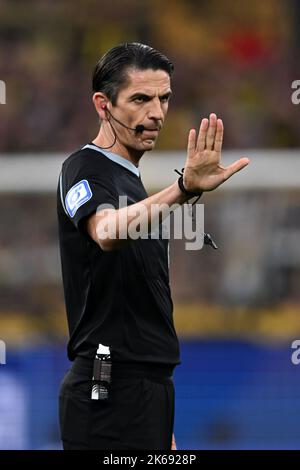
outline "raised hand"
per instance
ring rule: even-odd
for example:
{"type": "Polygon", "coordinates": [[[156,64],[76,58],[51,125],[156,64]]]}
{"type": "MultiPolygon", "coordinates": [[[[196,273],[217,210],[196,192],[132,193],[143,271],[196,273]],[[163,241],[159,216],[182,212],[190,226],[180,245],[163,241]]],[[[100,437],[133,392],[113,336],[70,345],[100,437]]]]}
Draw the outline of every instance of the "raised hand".
{"type": "Polygon", "coordinates": [[[212,113],[209,118],[202,119],[200,126],[198,137],[194,128],[190,130],[188,139],[187,158],[184,171],[183,180],[184,186],[187,191],[193,192],[210,191],[216,188],[227,180],[234,174],[248,165],[249,159],[244,157],[236,161],[228,167],[223,167],[220,163],[224,128],[222,120],[217,118],[216,114],[212,113]]]}

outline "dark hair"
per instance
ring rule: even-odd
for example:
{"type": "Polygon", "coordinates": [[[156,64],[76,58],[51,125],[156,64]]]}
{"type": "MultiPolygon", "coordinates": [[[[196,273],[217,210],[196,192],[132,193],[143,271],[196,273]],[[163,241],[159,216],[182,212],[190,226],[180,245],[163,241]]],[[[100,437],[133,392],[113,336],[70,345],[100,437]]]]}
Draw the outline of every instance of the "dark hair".
{"type": "Polygon", "coordinates": [[[115,106],[118,93],[127,81],[127,72],[129,68],[135,68],[138,70],[144,70],[148,69],[157,70],[164,70],[171,76],[174,69],[172,62],[162,53],[147,45],[133,42],[134,43],[124,43],[114,47],[104,54],[96,65],[94,70],[92,84],[94,92],[102,91],[115,106]]]}

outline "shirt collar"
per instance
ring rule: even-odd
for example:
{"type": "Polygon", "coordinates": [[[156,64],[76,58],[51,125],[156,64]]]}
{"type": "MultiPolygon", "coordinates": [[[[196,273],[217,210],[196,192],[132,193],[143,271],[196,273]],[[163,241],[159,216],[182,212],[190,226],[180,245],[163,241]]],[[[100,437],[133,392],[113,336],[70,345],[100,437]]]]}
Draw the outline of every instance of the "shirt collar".
{"type": "Polygon", "coordinates": [[[133,173],[138,177],[140,176],[140,172],[138,168],[131,162],[123,157],[115,153],[104,150],[94,144],[87,144],[81,149],[89,148],[103,154],[104,155],[112,161],[126,168],[133,173]]]}

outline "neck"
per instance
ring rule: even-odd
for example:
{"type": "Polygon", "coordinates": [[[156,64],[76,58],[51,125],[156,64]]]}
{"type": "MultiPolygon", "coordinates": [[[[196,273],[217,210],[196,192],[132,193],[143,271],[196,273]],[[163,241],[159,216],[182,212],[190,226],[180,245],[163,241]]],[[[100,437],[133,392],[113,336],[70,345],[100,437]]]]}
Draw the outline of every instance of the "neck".
{"type": "MultiPolygon", "coordinates": [[[[142,156],[144,152],[136,149],[129,148],[125,146],[119,142],[118,137],[115,143],[111,147],[106,149],[107,151],[115,153],[131,162],[137,167],[142,156]]],[[[100,128],[99,132],[95,139],[91,142],[96,145],[103,148],[105,151],[105,147],[109,147],[114,141],[115,137],[111,129],[102,124],[100,128]]]]}

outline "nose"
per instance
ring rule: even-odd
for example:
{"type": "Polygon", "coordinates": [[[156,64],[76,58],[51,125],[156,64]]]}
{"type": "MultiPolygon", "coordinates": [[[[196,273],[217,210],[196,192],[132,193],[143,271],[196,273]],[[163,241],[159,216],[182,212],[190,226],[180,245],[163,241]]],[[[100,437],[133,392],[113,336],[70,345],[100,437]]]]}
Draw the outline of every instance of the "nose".
{"type": "Polygon", "coordinates": [[[159,98],[157,97],[151,101],[151,104],[149,108],[148,114],[148,118],[152,120],[159,121],[163,121],[164,119],[164,115],[162,107],[162,104],[159,98]]]}

